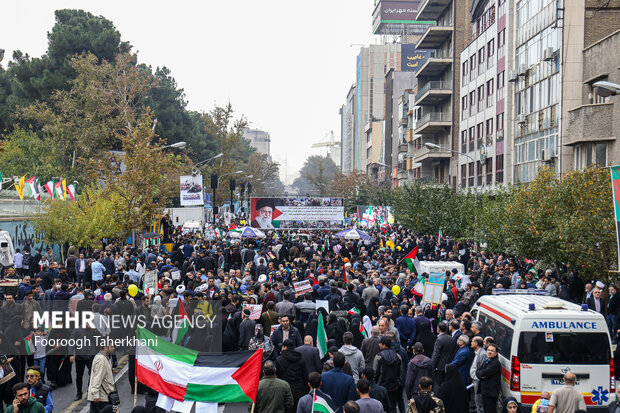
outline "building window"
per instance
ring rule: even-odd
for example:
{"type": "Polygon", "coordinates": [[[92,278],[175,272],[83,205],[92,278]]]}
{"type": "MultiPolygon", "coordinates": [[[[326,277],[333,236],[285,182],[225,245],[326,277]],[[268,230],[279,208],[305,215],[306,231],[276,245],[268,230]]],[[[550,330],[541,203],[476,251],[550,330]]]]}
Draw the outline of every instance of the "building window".
{"type": "Polygon", "coordinates": [[[467,152],[467,145],[468,139],[467,134],[467,130],[465,130],[461,132],[461,152],[467,152]]]}
{"type": "Polygon", "coordinates": [[[462,76],[465,81],[468,74],[468,61],[464,61],[462,64],[462,76]]]}
{"type": "Polygon", "coordinates": [[[590,166],[605,166],[607,163],[607,143],[586,143],[581,145],[577,145],[575,148],[574,157],[575,169],[584,169],[590,166]]]}
{"type": "Polygon", "coordinates": [[[483,176],[482,171],[482,165],[480,161],[479,160],[476,164],[477,174],[477,186],[481,186],[483,185],[483,181],[482,176],[483,176]]]}
{"type": "Polygon", "coordinates": [[[494,79],[490,79],[487,83],[487,107],[491,107],[493,105],[494,101],[493,97],[494,93],[494,79]]]}
{"type": "Polygon", "coordinates": [[[497,75],[497,88],[498,90],[502,89],[505,85],[505,72],[503,71],[497,75]]]}
{"type": "Polygon", "coordinates": [[[479,87],[478,88],[478,110],[479,112],[483,110],[484,98],[485,98],[484,91],[484,85],[483,85],[479,87]]]}
{"type": "Polygon", "coordinates": [[[487,47],[487,55],[489,59],[493,56],[494,56],[495,49],[494,46],[494,39],[492,39],[488,42],[487,47]]]}
{"type": "Polygon", "coordinates": [[[474,173],[474,163],[472,162],[470,163],[469,164],[469,186],[472,187],[474,186],[474,178],[475,180],[474,173]]]}
{"type": "Polygon", "coordinates": [[[486,182],[487,186],[492,184],[493,170],[493,166],[492,168],[493,162],[493,157],[488,157],[486,163],[486,182]]]}
{"type": "Polygon", "coordinates": [[[478,52],[478,63],[479,67],[480,65],[481,67],[485,60],[485,50],[483,46],[478,52]]]}
{"type": "Polygon", "coordinates": [[[495,119],[491,118],[487,120],[486,121],[486,130],[487,136],[490,135],[492,135],[494,131],[493,126],[494,120],[495,119]]]}
{"type": "Polygon", "coordinates": [[[462,110],[463,112],[466,111],[467,107],[467,96],[463,96],[462,99],[462,110]]]}
{"type": "Polygon", "coordinates": [[[470,110],[470,115],[473,115],[475,112],[476,106],[475,91],[472,91],[470,94],[469,98],[470,110]]]}
{"type": "Polygon", "coordinates": [[[504,113],[502,112],[496,116],[496,126],[498,131],[505,129],[504,128],[504,113]]]}
{"type": "Polygon", "coordinates": [[[505,44],[505,29],[502,29],[498,34],[498,48],[500,48],[504,46],[505,44]]]}
{"type": "Polygon", "coordinates": [[[475,128],[476,127],[470,127],[469,130],[469,150],[470,152],[474,150],[475,129],[475,128]]]}
{"type": "Polygon", "coordinates": [[[502,154],[496,156],[496,183],[503,183],[504,179],[503,169],[504,167],[504,155],[502,154]]]}
{"type": "Polygon", "coordinates": [[[467,183],[467,166],[468,165],[465,164],[461,165],[461,185],[462,187],[466,187],[467,183]]]}

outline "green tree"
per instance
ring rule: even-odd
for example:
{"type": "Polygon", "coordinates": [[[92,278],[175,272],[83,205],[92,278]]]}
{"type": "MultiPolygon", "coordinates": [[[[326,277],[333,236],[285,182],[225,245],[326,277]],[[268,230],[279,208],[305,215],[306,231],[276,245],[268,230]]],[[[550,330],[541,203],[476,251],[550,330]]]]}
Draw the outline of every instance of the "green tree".
{"type": "Polygon", "coordinates": [[[36,216],[33,222],[34,230],[43,236],[44,241],[61,245],[65,243],[92,248],[101,248],[102,238],[116,238],[121,230],[114,210],[116,202],[113,193],[111,199],[101,187],[89,186],[84,188],[75,202],[46,199],[42,213],[36,216]]]}
{"type": "Polygon", "coordinates": [[[337,166],[331,158],[327,156],[312,155],[307,158],[300,171],[300,175],[293,183],[293,187],[297,188],[300,194],[308,194],[318,196],[325,196],[329,194],[330,185],[334,179],[338,176],[339,170],[337,166]]]}

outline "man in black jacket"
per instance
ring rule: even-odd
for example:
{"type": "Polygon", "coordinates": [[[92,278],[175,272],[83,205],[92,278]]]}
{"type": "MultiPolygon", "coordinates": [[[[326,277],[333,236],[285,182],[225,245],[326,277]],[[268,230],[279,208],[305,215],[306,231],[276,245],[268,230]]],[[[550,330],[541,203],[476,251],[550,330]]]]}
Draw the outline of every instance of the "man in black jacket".
{"type": "Polygon", "coordinates": [[[483,368],[476,371],[476,375],[480,380],[478,390],[482,396],[484,409],[484,413],[496,413],[497,409],[496,406],[499,394],[501,390],[501,365],[498,359],[498,347],[494,344],[489,344],[486,351],[487,355],[483,368]]]}
{"type": "Polygon", "coordinates": [[[300,352],[296,351],[292,340],[288,339],[283,342],[281,355],[277,357],[275,361],[277,376],[289,384],[294,400],[295,410],[300,398],[307,394],[309,390],[307,386],[308,380],[308,373],[305,361],[304,361],[300,352]]]}
{"type": "Polygon", "coordinates": [[[381,402],[383,406],[385,412],[390,412],[390,402],[387,391],[384,387],[378,384],[373,382],[375,374],[374,370],[370,367],[366,367],[360,374],[360,378],[368,380],[370,384],[370,397],[375,399],[381,402]]]}
{"type": "Polygon", "coordinates": [[[435,373],[435,383],[438,387],[443,380],[443,377],[445,373],[445,365],[449,363],[454,357],[456,350],[455,341],[451,335],[447,334],[447,326],[445,322],[440,322],[437,328],[439,334],[435,342],[431,360],[432,362],[432,368],[435,373]]]}
{"type": "Polygon", "coordinates": [[[402,382],[401,378],[402,362],[401,358],[396,351],[391,348],[392,340],[387,336],[380,337],[380,346],[381,350],[376,356],[372,367],[376,371],[377,383],[386,388],[390,402],[391,412],[395,413],[398,405],[399,398],[402,399],[402,382]]]}

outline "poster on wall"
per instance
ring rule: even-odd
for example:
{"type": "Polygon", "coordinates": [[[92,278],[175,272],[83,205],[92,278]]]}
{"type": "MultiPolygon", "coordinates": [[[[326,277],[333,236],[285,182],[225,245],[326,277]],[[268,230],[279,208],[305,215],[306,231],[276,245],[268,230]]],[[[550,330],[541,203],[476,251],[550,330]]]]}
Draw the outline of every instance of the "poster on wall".
{"type": "Polygon", "coordinates": [[[203,190],[203,184],[202,175],[198,175],[194,176],[191,175],[187,176],[180,176],[180,204],[183,206],[187,206],[204,205],[203,190]]]}
{"type": "Polygon", "coordinates": [[[342,198],[295,197],[284,197],[280,198],[270,197],[252,197],[250,204],[250,225],[255,228],[270,229],[339,229],[343,227],[344,219],[344,202],[342,198]]]}

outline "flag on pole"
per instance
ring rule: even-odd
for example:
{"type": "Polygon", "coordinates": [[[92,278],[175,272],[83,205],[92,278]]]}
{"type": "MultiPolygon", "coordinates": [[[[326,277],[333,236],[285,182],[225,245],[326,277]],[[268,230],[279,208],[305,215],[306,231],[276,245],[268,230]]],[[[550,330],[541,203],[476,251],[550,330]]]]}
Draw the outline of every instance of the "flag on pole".
{"type": "Polygon", "coordinates": [[[23,201],[24,196],[24,192],[25,176],[22,176],[19,180],[15,182],[15,187],[18,194],[21,200],[22,199],[23,201]]]}
{"type": "Polygon", "coordinates": [[[179,319],[173,330],[172,335],[172,341],[176,344],[180,344],[189,330],[189,318],[186,311],[181,298],[178,298],[177,307],[179,319]]]}
{"type": "Polygon", "coordinates": [[[327,352],[327,336],[324,325],[323,316],[321,312],[318,312],[318,317],[317,336],[317,341],[316,345],[319,351],[320,358],[322,359],[327,352]]]}
{"type": "Polygon", "coordinates": [[[66,179],[64,179],[60,182],[62,183],[63,199],[64,200],[68,199],[67,198],[67,190],[66,179]]]}
{"type": "Polygon", "coordinates": [[[3,171],[0,171],[0,190],[2,190],[2,183],[3,171]]]}
{"type": "Polygon", "coordinates": [[[75,201],[75,185],[73,184],[71,184],[66,187],[66,192],[68,197],[73,201],[75,201]]]}
{"type": "Polygon", "coordinates": [[[27,355],[31,355],[33,354],[35,350],[34,343],[34,333],[32,333],[24,339],[24,348],[25,350],[27,355]]]}
{"type": "Polygon", "coordinates": [[[162,395],[181,401],[233,403],[255,402],[260,375],[263,350],[235,352],[214,355],[202,353],[176,345],[143,328],[137,328],[136,361],[136,373],[137,379],[162,395]]]}
{"type": "Polygon", "coordinates": [[[59,182],[54,182],[54,190],[55,196],[54,198],[62,199],[64,200],[63,194],[64,194],[63,190],[62,181],[57,181],[59,182]]]}
{"type": "Polygon", "coordinates": [[[333,401],[330,396],[315,388],[313,398],[312,413],[335,413],[340,408],[333,401]]]}
{"type": "Polygon", "coordinates": [[[416,246],[413,250],[408,253],[403,259],[408,267],[410,271],[411,271],[418,275],[421,273],[420,265],[419,261],[417,257],[418,253],[418,247],[416,246]]]}
{"type": "Polygon", "coordinates": [[[54,187],[55,189],[55,184],[54,180],[49,180],[44,186],[45,190],[49,193],[51,199],[55,199],[55,192],[54,187]]]}
{"type": "Polygon", "coordinates": [[[438,239],[440,242],[443,238],[442,230],[440,229],[439,228],[438,239]]]}
{"type": "Polygon", "coordinates": [[[25,184],[23,189],[24,193],[24,196],[31,197],[36,198],[34,199],[40,200],[39,183],[38,179],[34,176],[32,176],[32,177],[25,181],[25,184]]]}

